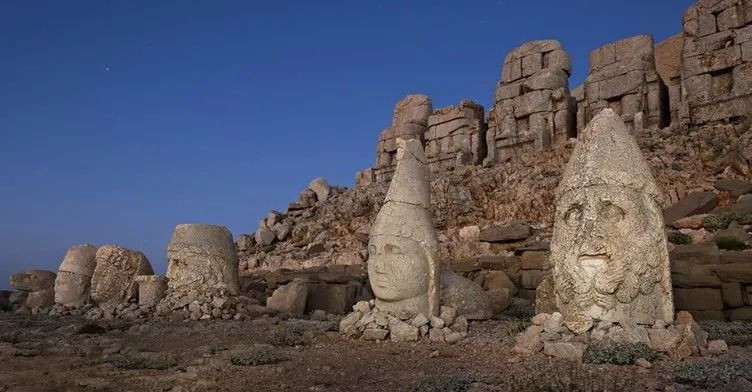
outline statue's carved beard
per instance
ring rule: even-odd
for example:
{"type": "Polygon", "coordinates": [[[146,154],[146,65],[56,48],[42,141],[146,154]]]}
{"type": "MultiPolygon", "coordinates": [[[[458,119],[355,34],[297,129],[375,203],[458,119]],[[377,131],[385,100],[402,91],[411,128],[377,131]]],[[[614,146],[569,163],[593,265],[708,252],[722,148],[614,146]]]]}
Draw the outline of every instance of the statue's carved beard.
{"type": "Polygon", "coordinates": [[[613,308],[621,295],[620,289],[631,274],[626,271],[623,262],[618,258],[614,258],[604,255],[599,257],[585,256],[576,256],[568,258],[568,263],[557,268],[558,280],[560,286],[558,290],[561,299],[571,307],[585,311],[595,304],[605,310],[613,308]]]}

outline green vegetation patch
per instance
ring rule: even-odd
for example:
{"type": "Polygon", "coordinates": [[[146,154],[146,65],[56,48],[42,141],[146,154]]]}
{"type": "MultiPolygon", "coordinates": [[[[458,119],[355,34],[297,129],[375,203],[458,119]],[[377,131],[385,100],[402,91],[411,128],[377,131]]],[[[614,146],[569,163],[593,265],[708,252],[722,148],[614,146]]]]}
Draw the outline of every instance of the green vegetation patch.
{"type": "Polygon", "coordinates": [[[651,362],[657,355],[655,350],[642,343],[631,343],[629,344],[621,344],[605,347],[589,347],[584,354],[583,361],[587,363],[596,364],[606,364],[625,365],[634,363],[637,358],[643,358],[651,362]]]}

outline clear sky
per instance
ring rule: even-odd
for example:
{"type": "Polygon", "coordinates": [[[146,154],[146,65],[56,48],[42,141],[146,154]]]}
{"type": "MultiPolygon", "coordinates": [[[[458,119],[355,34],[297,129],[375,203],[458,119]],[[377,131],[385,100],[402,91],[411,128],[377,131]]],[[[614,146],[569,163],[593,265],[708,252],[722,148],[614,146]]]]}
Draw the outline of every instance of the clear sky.
{"type": "Polygon", "coordinates": [[[356,171],[373,165],[378,132],[389,125],[393,104],[405,94],[419,92],[431,96],[436,108],[471,99],[489,108],[505,53],[528,40],[557,38],[573,58],[572,87],[585,79],[588,51],[612,41],[643,33],[653,34],[657,42],[680,31],[682,13],[693,1],[685,0],[586,1],[582,0],[476,1],[106,1],[46,1],[2,0],[0,8],[0,288],[9,288],[7,275],[31,267],[55,270],[69,245],[115,243],[145,252],[158,272],[165,272],[166,246],[173,228],[178,223],[226,224],[235,235],[256,231],[259,219],[271,209],[284,210],[311,179],[323,175],[330,183],[351,186],[356,171]]]}

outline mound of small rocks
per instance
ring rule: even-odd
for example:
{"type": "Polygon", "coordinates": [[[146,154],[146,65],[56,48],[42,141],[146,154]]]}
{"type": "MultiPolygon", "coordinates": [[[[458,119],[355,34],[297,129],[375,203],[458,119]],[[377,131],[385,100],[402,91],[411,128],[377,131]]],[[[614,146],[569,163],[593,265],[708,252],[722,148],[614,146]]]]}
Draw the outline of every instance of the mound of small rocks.
{"type": "Polygon", "coordinates": [[[618,322],[602,321],[596,324],[588,331],[582,334],[575,334],[566,327],[563,316],[560,312],[538,314],[532,318],[532,325],[516,337],[513,351],[519,354],[530,355],[541,351],[546,355],[580,362],[588,346],[601,348],[627,344],[643,344],[659,353],[663,353],[673,360],[678,361],[693,355],[718,355],[728,350],[726,342],[722,340],[707,341],[708,335],[694,320],[690,313],[682,311],[677,314],[674,325],[667,325],[660,319],[651,326],[639,325],[631,320],[623,320],[618,322]]]}
{"type": "Polygon", "coordinates": [[[339,327],[340,334],[347,338],[379,341],[388,339],[395,342],[414,342],[424,340],[435,342],[444,342],[452,344],[464,339],[467,335],[468,329],[468,322],[466,318],[457,315],[457,311],[454,307],[442,306],[440,316],[413,315],[406,313],[394,315],[381,311],[375,307],[375,301],[360,301],[353,306],[353,312],[344,317],[340,322],[339,327]]]}

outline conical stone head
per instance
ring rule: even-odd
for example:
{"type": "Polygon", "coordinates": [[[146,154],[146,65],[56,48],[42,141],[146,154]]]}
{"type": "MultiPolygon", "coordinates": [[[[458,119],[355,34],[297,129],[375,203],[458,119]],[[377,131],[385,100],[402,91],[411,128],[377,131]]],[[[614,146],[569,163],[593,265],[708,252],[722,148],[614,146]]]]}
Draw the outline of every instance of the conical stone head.
{"type": "Polygon", "coordinates": [[[567,326],[576,333],[586,332],[597,320],[619,321],[628,318],[639,323],[650,324],[659,319],[670,324],[673,318],[673,303],[664,225],[658,200],[660,194],[649,167],[636,142],[619,116],[610,109],[604,109],[594,118],[580,135],[556,193],[557,204],[551,250],[555,294],[557,305],[564,315],[567,326]]]}
{"type": "Polygon", "coordinates": [[[439,304],[438,244],[430,208],[430,186],[425,155],[419,141],[414,139],[406,140],[398,139],[397,166],[383,205],[373,224],[369,241],[369,259],[368,263],[369,279],[376,298],[377,306],[384,311],[395,313],[402,311],[414,314],[438,315],[439,304]]]}

